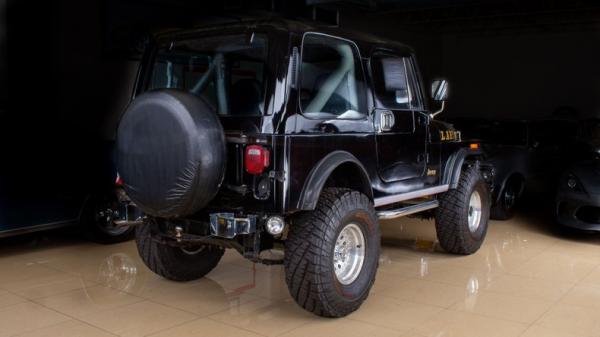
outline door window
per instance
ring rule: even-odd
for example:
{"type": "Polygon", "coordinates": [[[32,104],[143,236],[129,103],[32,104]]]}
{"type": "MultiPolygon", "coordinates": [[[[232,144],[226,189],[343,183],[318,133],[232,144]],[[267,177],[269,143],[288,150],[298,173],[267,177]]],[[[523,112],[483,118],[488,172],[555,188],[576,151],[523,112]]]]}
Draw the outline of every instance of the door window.
{"type": "Polygon", "coordinates": [[[411,110],[420,108],[416,77],[413,70],[409,57],[400,57],[384,53],[377,53],[372,58],[372,68],[374,79],[375,99],[377,108],[400,110],[411,110]]]}
{"type": "Polygon", "coordinates": [[[307,118],[326,119],[336,118],[341,119],[358,119],[365,118],[364,77],[356,45],[346,40],[319,34],[309,34],[304,35],[302,50],[302,61],[300,71],[300,103],[302,112],[307,118]]]}

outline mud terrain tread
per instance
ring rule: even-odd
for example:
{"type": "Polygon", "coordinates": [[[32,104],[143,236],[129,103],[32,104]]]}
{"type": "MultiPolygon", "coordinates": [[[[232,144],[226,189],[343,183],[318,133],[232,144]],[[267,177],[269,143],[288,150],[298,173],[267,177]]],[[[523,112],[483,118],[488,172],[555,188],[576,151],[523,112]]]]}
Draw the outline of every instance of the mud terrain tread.
{"type": "Polygon", "coordinates": [[[457,188],[448,191],[440,197],[440,204],[436,212],[435,222],[438,240],[442,248],[448,252],[456,254],[467,255],[474,253],[479,249],[487,232],[487,228],[489,215],[489,195],[488,190],[477,165],[473,165],[464,169],[461,175],[457,188]],[[482,200],[482,232],[475,236],[473,236],[468,227],[468,215],[469,199],[474,188],[480,189],[482,200]]]}
{"type": "MultiPolygon", "coordinates": [[[[290,293],[299,305],[308,311],[321,316],[332,317],[339,317],[344,316],[357,309],[366,298],[375,279],[373,275],[367,288],[362,297],[354,301],[340,301],[333,284],[331,275],[334,275],[333,266],[328,257],[330,253],[325,245],[335,242],[338,229],[336,225],[350,211],[358,209],[366,210],[375,219],[375,212],[369,199],[359,192],[343,188],[328,188],[323,190],[315,211],[305,213],[298,217],[290,227],[290,231],[286,245],[286,252],[284,261],[286,272],[286,280],[290,293]]],[[[378,266],[373,266],[375,270],[378,266]]]]}

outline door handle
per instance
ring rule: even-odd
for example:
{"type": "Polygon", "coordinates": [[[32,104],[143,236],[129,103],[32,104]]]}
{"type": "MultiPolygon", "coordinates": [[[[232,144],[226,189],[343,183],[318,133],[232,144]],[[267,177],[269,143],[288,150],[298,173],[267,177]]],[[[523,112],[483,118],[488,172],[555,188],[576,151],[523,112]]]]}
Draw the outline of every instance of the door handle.
{"type": "Polygon", "coordinates": [[[389,111],[385,110],[387,111],[382,111],[380,114],[380,131],[390,131],[393,127],[395,123],[395,119],[394,115],[392,111],[389,111]]]}

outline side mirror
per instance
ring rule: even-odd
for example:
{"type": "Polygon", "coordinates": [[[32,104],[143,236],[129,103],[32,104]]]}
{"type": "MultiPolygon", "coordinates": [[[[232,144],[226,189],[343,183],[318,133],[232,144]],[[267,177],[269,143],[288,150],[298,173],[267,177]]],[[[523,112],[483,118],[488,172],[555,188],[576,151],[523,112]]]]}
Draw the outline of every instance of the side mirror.
{"type": "Polygon", "coordinates": [[[431,96],[434,101],[438,102],[442,102],[447,101],[448,97],[448,84],[447,80],[443,79],[437,79],[432,81],[431,90],[431,96]]]}
{"type": "Polygon", "coordinates": [[[432,81],[431,90],[431,95],[432,99],[436,102],[441,102],[441,108],[437,111],[429,115],[432,119],[443,111],[445,107],[445,103],[448,98],[448,84],[447,80],[441,79],[437,79],[432,81]]]}

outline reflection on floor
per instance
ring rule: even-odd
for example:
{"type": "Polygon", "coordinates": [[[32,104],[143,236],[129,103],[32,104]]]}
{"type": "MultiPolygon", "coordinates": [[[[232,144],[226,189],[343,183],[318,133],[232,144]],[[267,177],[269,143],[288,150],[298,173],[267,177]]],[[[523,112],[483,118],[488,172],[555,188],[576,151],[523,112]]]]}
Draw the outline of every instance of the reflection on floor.
{"type": "Polygon", "coordinates": [[[477,254],[470,256],[451,256],[437,250],[432,222],[409,219],[383,222],[384,244],[377,280],[369,298],[360,310],[344,319],[322,319],[306,313],[294,304],[287,292],[282,266],[252,265],[232,251],[228,252],[219,266],[204,279],[184,284],[166,281],[153,274],[142,264],[132,242],[111,246],[101,246],[71,238],[65,239],[55,233],[39,234],[33,239],[2,240],[0,251],[0,336],[179,336],[329,336],[429,336],[433,337],[588,336],[600,336],[600,236],[594,235],[565,236],[522,216],[508,222],[492,222],[486,243],[477,254]]]}

